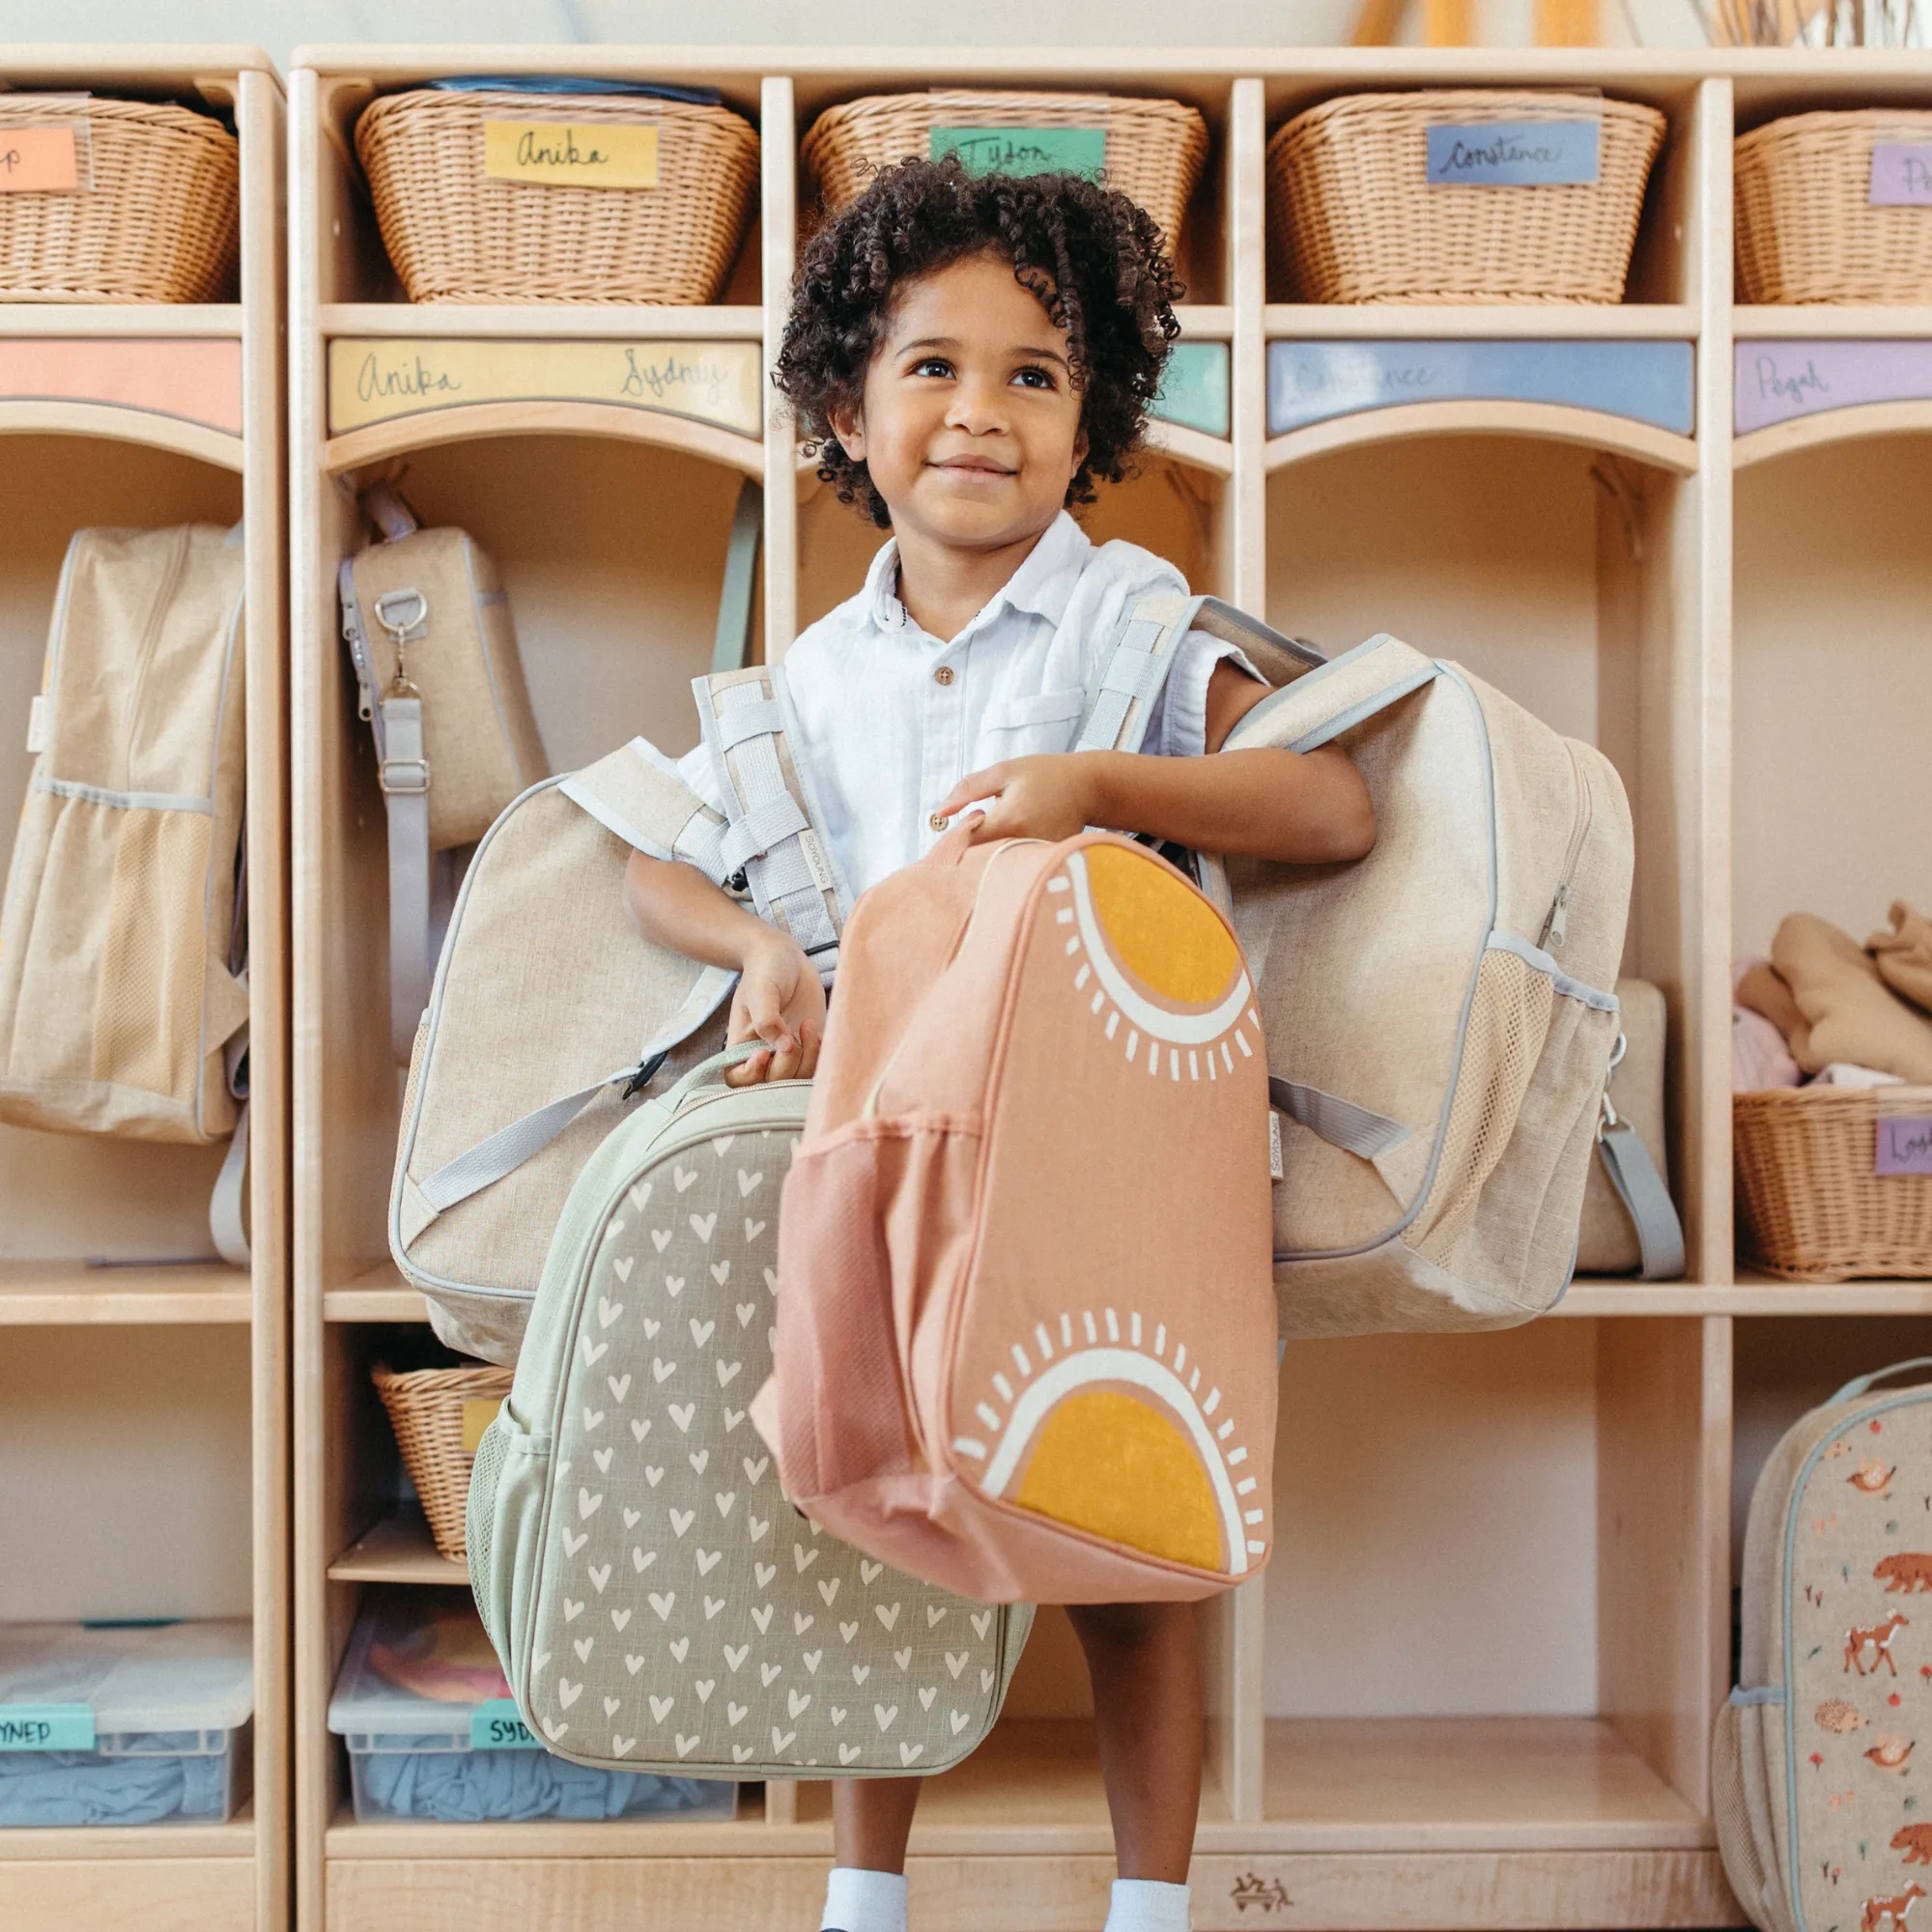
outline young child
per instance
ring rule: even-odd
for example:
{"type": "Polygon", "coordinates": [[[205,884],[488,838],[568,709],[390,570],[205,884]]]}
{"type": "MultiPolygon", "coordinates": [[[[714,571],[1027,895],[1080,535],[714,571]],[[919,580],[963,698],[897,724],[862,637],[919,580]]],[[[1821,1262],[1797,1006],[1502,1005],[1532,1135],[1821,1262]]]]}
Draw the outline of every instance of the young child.
{"type": "MultiPolygon", "coordinates": [[[[1171,565],[1124,542],[1092,546],[1065,506],[1093,500],[1096,479],[1121,480],[1158,388],[1181,291],[1151,218],[1123,197],[1072,176],[968,177],[955,162],[908,161],[883,174],[806,248],[776,378],[837,492],[891,532],[860,593],[807,629],[784,657],[785,673],[829,839],[856,894],[917,858],[970,806],[975,838],[1061,838],[1093,824],[1275,862],[1328,863],[1359,858],[1375,837],[1368,792],[1344,752],[1253,749],[1207,758],[1267,689],[1237,650],[1196,631],[1184,641],[1140,754],[1068,753],[1084,687],[1124,598],[1183,585],[1171,565]]],[[[1106,1932],[1184,1932],[1202,1756],[1202,1683],[1193,1605],[1155,1604],[1070,1610],[1091,1671],[1100,1762],[1116,1833],[1119,1872],[1106,1932]]],[[[799,947],[688,867],[634,855],[626,899],[646,934],[682,953],[740,971],[728,1036],[767,1043],[731,1076],[741,1083],[810,1074],[825,1026],[825,992],[799,947]]],[[[836,1858],[822,1925],[844,1932],[906,1932],[904,1857],[920,1781],[889,1778],[836,1786],[836,1858]]],[[[722,797],[701,746],[681,766],[688,782],[722,810],[722,797]]]]}

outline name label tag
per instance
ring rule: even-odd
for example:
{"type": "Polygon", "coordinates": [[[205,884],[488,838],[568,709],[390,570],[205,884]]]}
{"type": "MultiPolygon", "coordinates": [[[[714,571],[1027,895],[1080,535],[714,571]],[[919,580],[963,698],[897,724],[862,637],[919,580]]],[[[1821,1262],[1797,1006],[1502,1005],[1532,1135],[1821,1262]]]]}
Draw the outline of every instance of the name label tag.
{"type": "Polygon", "coordinates": [[[1877,1124],[1875,1173],[1880,1176],[1932,1176],[1932,1118],[1918,1117],[1881,1118],[1877,1124]]]}
{"type": "Polygon", "coordinates": [[[1427,128],[1427,183],[1432,185],[1591,185],[1599,181],[1600,120],[1501,122],[1464,125],[1435,124],[1427,128]]]}
{"type": "Polygon", "coordinates": [[[492,1398],[472,1399],[463,1400],[461,1415],[461,1439],[464,1452],[473,1456],[480,1446],[483,1435],[499,1411],[501,1402],[492,1398]]]}
{"type": "Polygon", "coordinates": [[[539,1742],[524,1723],[515,1701],[506,1697],[485,1701],[474,1709],[469,1722],[472,1750],[539,1748],[539,1742]]]}
{"type": "Polygon", "coordinates": [[[27,751],[31,755],[44,753],[49,741],[51,729],[51,701],[47,693],[34,695],[30,703],[26,746],[27,751]]]}
{"type": "Polygon", "coordinates": [[[95,1715],[89,1704],[16,1704],[0,1706],[0,1752],[34,1751],[92,1751],[96,1744],[95,1715]]]}
{"type": "Polygon", "coordinates": [[[1037,128],[1016,127],[997,128],[935,127],[929,136],[929,158],[936,160],[955,153],[969,173],[1025,176],[1048,172],[1066,172],[1094,179],[1105,169],[1106,128],[1102,128],[1056,127],[1037,128]]]}
{"type": "Polygon", "coordinates": [[[1873,146],[1868,189],[1868,206],[1932,206],[1932,144],[1877,143],[1873,146]]]}
{"type": "Polygon", "coordinates": [[[639,189],[657,188],[660,181],[660,129],[654,125],[578,124],[496,120],[485,123],[485,175],[489,179],[544,185],[639,189]]]}
{"type": "Polygon", "coordinates": [[[69,126],[0,128],[0,191],[14,192],[72,191],[80,186],[77,146],[74,128],[69,126]]]}

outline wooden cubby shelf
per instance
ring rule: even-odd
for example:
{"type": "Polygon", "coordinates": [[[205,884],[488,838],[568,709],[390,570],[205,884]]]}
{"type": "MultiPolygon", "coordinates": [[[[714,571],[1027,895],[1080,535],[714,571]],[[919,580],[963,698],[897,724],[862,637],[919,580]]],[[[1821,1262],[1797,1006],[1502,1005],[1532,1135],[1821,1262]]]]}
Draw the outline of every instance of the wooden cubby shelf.
{"type": "MultiPolygon", "coordinates": [[[[707,667],[726,534],[744,475],[764,483],[760,637],[767,659],[857,588],[879,537],[820,485],[768,387],[812,194],[798,144],[823,107],[867,94],[952,85],[1073,88],[1185,99],[1208,119],[1210,154],[1179,239],[1184,353],[1134,472],[1083,514],[1089,531],[1159,549],[1195,583],[1334,652],[1384,628],[1462,664],[1615,762],[1633,804],[1637,869],[1625,969],[1664,988],[1672,1184],[1688,1228],[1686,1281],[1578,1278],[1548,1321],[1494,1336],[1376,1336],[1288,1349],[1275,1490],[1282,1555],[1265,1577],[1204,1609],[1210,1726],[1193,1913],[1202,1929],[1737,1925],[1715,1847],[1709,1725],[1731,1676],[1732,1589],[1749,1484],[1780,1430],[1856,1369],[1925,1350],[1932,1281],[1792,1285],[1752,1274],[1733,1234],[1729,1067],[1732,955],[1762,952],[1781,913],[1806,907],[1864,932],[1895,895],[1932,901],[1915,810],[1932,687],[1932,555],[1913,521],[1932,486],[1932,402],[1891,396],[1883,424],[1852,408],[1740,434],[1741,355],[1932,339],[1932,309],[1756,310],[1733,302],[1732,143],[1740,129],[1807,105],[1932,100],[1932,57],[1369,49],[1018,51],[362,46],[303,51],[291,77],[292,767],[295,1003],[295,1657],[297,1915],[319,1932],[587,1932],[810,1923],[830,1849],[828,1784],[749,1786],[729,1822],[358,1825],[326,1707],[365,1588],[463,1582],[411,1509],[369,1366],[423,1358],[425,1304],[388,1260],[384,1220],[400,1083],[379,1027],[386,987],[383,814],[336,627],[335,569],[359,539],[352,485],[398,461],[424,520],[469,528],[503,573],[549,759],[564,771],[640,729],[672,755],[696,741],[687,681],[707,667]],[[757,214],[718,304],[697,309],[402,301],[353,162],[354,117],[378,93],[475,71],[591,73],[715,86],[761,128],[757,214]],[[1320,307],[1290,300],[1267,239],[1265,144],[1290,115],[1340,92],[1455,84],[1564,85],[1647,100],[1667,118],[1621,304],[1320,307]],[[680,415],[602,395],[575,372],[631,346],[693,344],[739,358],[753,398],[680,415]],[[1446,375],[1414,392],[1271,412],[1270,367],[1331,350],[1384,372],[1433,355],[1446,375]],[[497,373],[446,409],[402,392],[356,415],[330,387],[381,346],[497,373]]],[[[1084,1671],[1065,1617],[1045,1611],[988,1745],[926,1790],[912,1841],[915,1916],[927,1932],[1076,1932],[1098,1922],[1114,1867],[1084,1671]]]]}
{"type": "Polygon", "coordinates": [[[282,86],[266,57],[245,47],[1,47],[0,78],[10,90],[165,98],[231,114],[240,148],[240,269],[228,299],[197,304],[0,303],[0,514],[8,532],[0,599],[0,791],[18,799],[30,769],[16,722],[39,685],[57,580],[70,536],[84,526],[243,525],[250,1109],[248,1118],[250,1266],[227,1267],[210,1257],[209,1190],[226,1150],[0,1129],[0,1532],[13,1557],[0,1592],[0,1621],[240,1617],[252,1622],[253,1706],[236,1772],[242,1808],[225,1824],[0,1831],[0,1923],[26,1931],[195,1927],[197,1932],[280,1932],[291,1923],[292,1870],[289,1696],[287,782],[285,296],[286,115],[282,86]]]}

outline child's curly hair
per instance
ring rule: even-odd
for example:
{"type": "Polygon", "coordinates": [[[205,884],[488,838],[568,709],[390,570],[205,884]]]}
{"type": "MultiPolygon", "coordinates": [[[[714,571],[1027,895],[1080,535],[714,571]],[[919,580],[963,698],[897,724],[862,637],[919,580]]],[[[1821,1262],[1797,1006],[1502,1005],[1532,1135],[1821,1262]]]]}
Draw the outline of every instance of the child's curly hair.
{"type": "Polygon", "coordinates": [[[909,159],[883,171],[857,199],[812,237],[803,253],[774,380],[819,458],[818,473],[845,503],[859,503],[881,529],[892,526],[888,507],[871,483],[866,465],[844,452],[830,422],[833,409],[856,407],[898,288],[911,278],[982,252],[1010,258],[1016,277],[1067,333],[1073,384],[1080,395],[1087,454],[1067,492],[1067,503],[1093,501],[1096,478],[1119,482],[1140,440],[1179,325],[1172,307],[1184,294],[1153,219],[1129,198],[1078,176],[1056,173],[1022,177],[968,174],[954,156],[936,161],[909,159]]]}

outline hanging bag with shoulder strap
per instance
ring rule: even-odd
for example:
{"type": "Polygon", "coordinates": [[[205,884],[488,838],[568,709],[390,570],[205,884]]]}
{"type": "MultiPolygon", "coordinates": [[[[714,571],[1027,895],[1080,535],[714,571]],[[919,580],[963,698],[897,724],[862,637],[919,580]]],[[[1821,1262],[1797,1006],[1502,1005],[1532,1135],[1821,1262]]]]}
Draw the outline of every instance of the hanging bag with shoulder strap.
{"type": "Polygon", "coordinates": [[[383,540],[343,561],[338,574],[342,627],[357,681],[359,713],[372,728],[387,822],[392,1051],[407,1063],[453,895],[456,851],[479,839],[503,808],[549,770],[522,668],[506,594],[488,554],[458,528],[422,528],[394,490],[379,485],[363,493],[361,504],[383,531],[383,540]]]}
{"type": "Polygon", "coordinates": [[[195,525],[157,529],[86,529],[72,538],[60,581],[43,679],[27,726],[34,765],[0,911],[0,1120],[27,1127],[183,1143],[232,1142],[211,1216],[218,1251],[238,1265],[248,1259],[241,1199],[245,1153],[246,940],[244,553],[241,529],[195,525]]]}

